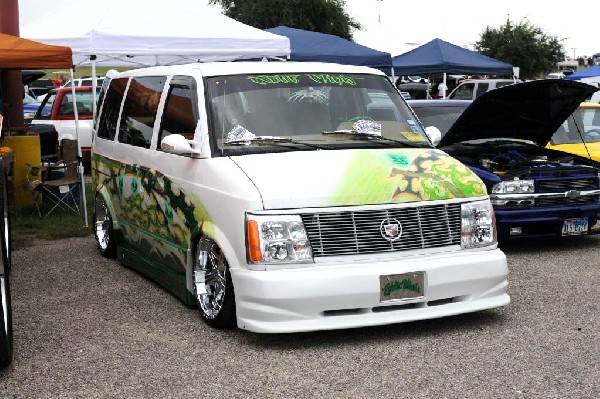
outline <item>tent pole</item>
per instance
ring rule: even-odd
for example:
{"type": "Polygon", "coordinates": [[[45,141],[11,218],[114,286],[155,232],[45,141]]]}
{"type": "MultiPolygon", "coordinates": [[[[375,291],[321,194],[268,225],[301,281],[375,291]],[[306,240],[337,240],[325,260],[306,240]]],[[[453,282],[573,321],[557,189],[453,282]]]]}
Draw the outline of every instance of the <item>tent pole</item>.
{"type": "Polygon", "coordinates": [[[445,92],[444,90],[444,94],[443,98],[445,99],[447,94],[447,74],[445,71],[443,74],[443,81],[444,85],[446,88],[445,92]]]}
{"type": "Polygon", "coordinates": [[[97,89],[96,68],[96,55],[91,55],[90,58],[92,62],[91,66],[92,78],[93,110],[93,120],[94,122],[96,117],[97,111],[97,95],[96,97],[97,89]]]}
{"type": "Polygon", "coordinates": [[[72,67],[70,70],[71,88],[73,100],[73,106],[75,122],[75,132],[77,145],[78,157],[78,163],[77,165],[80,176],[81,188],[81,196],[82,206],[84,214],[84,220],[86,229],[88,226],[87,209],[84,178],[83,175],[82,153],[79,141],[79,122],[77,105],[76,98],[76,93],[74,79],[74,71],[72,67]]]}

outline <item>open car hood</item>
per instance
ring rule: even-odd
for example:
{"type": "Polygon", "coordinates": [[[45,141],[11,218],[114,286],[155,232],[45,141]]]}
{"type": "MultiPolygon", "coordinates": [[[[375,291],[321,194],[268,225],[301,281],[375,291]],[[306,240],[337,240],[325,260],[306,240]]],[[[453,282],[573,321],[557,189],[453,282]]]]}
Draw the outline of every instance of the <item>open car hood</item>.
{"type": "Polygon", "coordinates": [[[504,138],[530,140],[541,146],[545,146],[561,124],[576,110],[580,103],[598,89],[588,84],[562,79],[547,79],[515,84],[488,91],[476,99],[465,110],[444,136],[438,145],[439,147],[470,140],[504,138]]]}
{"type": "Polygon", "coordinates": [[[45,76],[47,74],[42,70],[22,70],[22,83],[23,85],[27,85],[32,82],[45,76]]]}

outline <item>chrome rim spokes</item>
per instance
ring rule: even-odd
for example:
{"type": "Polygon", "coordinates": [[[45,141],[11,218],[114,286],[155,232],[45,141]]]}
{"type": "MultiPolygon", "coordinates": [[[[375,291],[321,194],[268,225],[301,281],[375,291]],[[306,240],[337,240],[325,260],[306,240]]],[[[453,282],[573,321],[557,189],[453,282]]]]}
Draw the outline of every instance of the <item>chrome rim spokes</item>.
{"type": "Polygon", "coordinates": [[[218,247],[213,243],[208,243],[208,245],[203,245],[199,244],[194,265],[193,275],[194,283],[194,290],[199,305],[206,317],[210,319],[217,317],[223,306],[226,293],[226,280],[227,266],[223,255],[218,247]]]}
{"type": "Polygon", "coordinates": [[[108,246],[109,238],[109,232],[110,220],[108,210],[103,200],[99,199],[96,203],[95,215],[95,227],[96,237],[99,245],[102,250],[106,250],[108,246]]]}

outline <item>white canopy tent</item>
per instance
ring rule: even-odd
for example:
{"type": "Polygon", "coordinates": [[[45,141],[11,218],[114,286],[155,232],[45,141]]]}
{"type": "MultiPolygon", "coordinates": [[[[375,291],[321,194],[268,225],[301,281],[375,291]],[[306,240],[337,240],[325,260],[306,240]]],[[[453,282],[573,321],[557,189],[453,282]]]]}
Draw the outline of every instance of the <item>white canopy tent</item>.
{"type": "Polygon", "coordinates": [[[268,57],[289,57],[290,51],[289,39],[243,24],[224,15],[217,9],[200,0],[93,0],[20,0],[20,33],[22,37],[48,44],[54,44],[72,47],[74,65],[93,62],[109,66],[148,66],[210,61],[221,61],[268,57]]]}
{"type": "MultiPolygon", "coordinates": [[[[20,0],[19,5],[21,37],[49,44],[71,47],[74,65],[90,64],[92,68],[94,98],[96,94],[96,65],[135,67],[213,61],[227,61],[268,57],[290,58],[290,44],[288,38],[257,29],[233,20],[201,0],[51,0],[20,0]]],[[[85,189],[83,189],[83,203],[86,227],[88,225],[85,198],[85,189]]],[[[78,116],[75,106],[76,136],[79,141],[78,116]]],[[[79,169],[83,182],[83,168],[79,169]]],[[[73,82],[73,69],[71,69],[71,79],[73,82]]],[[[73,97],[75,102],[75,90],[73,86],[73,97]]]]}

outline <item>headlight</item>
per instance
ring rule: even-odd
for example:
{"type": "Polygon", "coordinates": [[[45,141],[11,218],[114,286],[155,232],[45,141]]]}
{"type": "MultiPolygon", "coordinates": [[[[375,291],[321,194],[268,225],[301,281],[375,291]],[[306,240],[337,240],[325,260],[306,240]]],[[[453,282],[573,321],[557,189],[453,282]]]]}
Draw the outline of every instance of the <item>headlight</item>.
{"type": "Polygon", "coordinates": [[[492,188],[492,194],[521,194],[534,193],[534,180],[522,180],[517,179],[511,180],[503,181],[494,185],[492,188]]]}
{"type": "Polygon", "coordinates": [[[305,228],[299,215],[261,215],[247,214],[246,219],[247,245],[247,250],[248,260],[252,263],[274,263],[278,264],[287,263],[304,263],[313,261],[312,250],[310,246],[305,228]]]}
{"type": "Polygon", "coordinates": [[[490,200],[462,204],[461,209],[461,244],[462,248],[472,248],[496,244],[496,229],[494,212],[490,200]]]}

